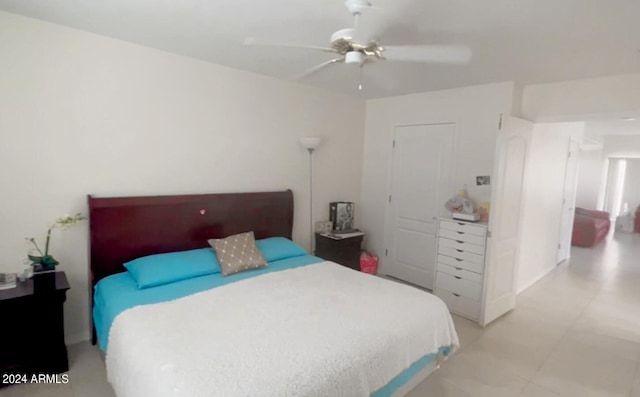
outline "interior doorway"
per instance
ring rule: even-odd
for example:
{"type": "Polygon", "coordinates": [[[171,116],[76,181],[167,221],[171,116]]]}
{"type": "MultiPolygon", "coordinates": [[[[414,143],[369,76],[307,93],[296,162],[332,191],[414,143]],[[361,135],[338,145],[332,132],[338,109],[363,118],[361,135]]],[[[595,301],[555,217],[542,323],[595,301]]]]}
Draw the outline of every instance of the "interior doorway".
{"type": "Polygon", "coordinates": [[[604,204],[604,210],[610,214],[611,220],[615,220],[619,215],[620,217],[622,211],[628,212],[628,204],[623,205],[623,196],[624,192],[627,163],[627,159],[615,158],[610,158],[608,162],[609,163],[605,187],[604,204]]]}

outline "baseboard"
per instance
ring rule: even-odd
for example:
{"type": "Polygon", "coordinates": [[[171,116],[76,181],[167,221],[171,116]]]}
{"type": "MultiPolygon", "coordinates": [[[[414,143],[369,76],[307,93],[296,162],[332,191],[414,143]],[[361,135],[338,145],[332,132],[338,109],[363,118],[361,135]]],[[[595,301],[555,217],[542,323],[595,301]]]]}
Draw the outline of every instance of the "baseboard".
{"type": "Polygon", "coordinates": [[[545,269],[536,276],[531,279],[530,281],[526,282],[523,286],[519,286],[516,293],[519,294],[521,293],[530,287],[538,281],[556,268],[556,265],[553,265],[546,269],[545,269]]]}

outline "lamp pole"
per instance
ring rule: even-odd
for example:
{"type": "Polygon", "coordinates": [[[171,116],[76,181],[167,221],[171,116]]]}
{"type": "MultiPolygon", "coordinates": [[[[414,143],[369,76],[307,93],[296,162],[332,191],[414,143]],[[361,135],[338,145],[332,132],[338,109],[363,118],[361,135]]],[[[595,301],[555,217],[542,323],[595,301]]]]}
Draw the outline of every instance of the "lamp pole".
{"type": "Polygon", "coordinates": [[[309,232],[310,230],[309,243],[310,241],[309,247],[310,253],[313,254],[314,229],[313,220],[313,152],[320,144],[323,138],[319,137],[300,137],[300,144],[305,148],[306,148],[309,154],[309,232]]]}
{"type": "Polygon", "coordinates": [[[314,235],[313,218],[313,156],[314,148],[308,148],[309,156],[309,209],[310,231],[310,253],[314,255],[313,246],[314,235]]]}

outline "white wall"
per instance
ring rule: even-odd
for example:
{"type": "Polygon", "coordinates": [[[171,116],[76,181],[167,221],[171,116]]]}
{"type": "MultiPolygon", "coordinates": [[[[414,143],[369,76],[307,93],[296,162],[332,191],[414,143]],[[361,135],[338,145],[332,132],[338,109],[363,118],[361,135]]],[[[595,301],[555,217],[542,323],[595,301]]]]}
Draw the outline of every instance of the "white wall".
{"type": "Polygon", "coordinates": [[[611,135],[604,137],[603,152],[603,158],[615,157],[636,158],[640,158],[640,135],[611,135]]]}
{"type": "Polygon", "coordinates": [[[393,130],[395,126],[451,122],[456,123],[456,133],[454,140],[453,182],[454,192],[467,183],[469,196],[476,201],[490,200],[490,186],[475,186],[475,175],[492,175],[499,114],[510,114],[513,97],[514,83],[507,82],[372,100],[367,102],[363,167],[361,224],[367,235],[366,245],[381,256],[381,265],[384,266],[384,221],[389,185],[393,130]]]}
{"type": "Polygon", "coordinates": [[[525,289],[554,268],[556,264],[557,246],[559,239],[560,224],[566,163],[570,137],[580,138],[584,132],[584,123],[541,123],[534,126],[525,180],[522,220],[521,244],[519,254],[519,261],[520,265],[517,271],[517,288],[519,292],[525,289]]]}
{"type": "Polygon", "coordinates": [[[583,150],[580,154],[578,166],[578,178],[576,198],[576,207],[580,207],[590,209],[597,209],[598,197],[602,180],[603,156],[602,148],[597,150],[583,150]]]}
{"type": "MultiPolygon", "coordinates": [[[[315,219],[328,218],[328,202],[335,200],[358,200],[360,193],[365,106],[363,101],[224,67],[48,23],[0,12],[0,135],[0,163],[2,190],[0,234],[0,271],[21,271],[27,250],[24,238],[31,235],[42,242],[48,224],[64,213],[87,212],[86,195],[90,193],[104,196],[249,191],[292,189],[295,197],[294,240],[306,246],[308,239],[308,154],[299,145],[298,136],[319,135],[326,137],[325,143],[315,152],[315,219]]],[[[88,227],[86,223],[52,237],[52,253],[61,263],[59,269],[67,273],[71,286],[65,308],[67,339],[71,342],[89,337],[88,227]]]]}
{"type": "Polygon", "coordinates": [[[640,204],[640,159],[627,159],[623,197],[622,203],[628,203],[630,213],[635,213],[636,209],[640,204]]]}
{"type": "Polygon", "coordinates": [[[640,110],[640,73],[633,74],[610,76],[599,78],[544,84],[536,84],[524,86],[521,113],[525,118],[535,121],[545,121],[568,120],[568,117],[572,117],[576,120],[582,120],[593,115],[624,115],[628,112],[635,113],[640,110]]]}

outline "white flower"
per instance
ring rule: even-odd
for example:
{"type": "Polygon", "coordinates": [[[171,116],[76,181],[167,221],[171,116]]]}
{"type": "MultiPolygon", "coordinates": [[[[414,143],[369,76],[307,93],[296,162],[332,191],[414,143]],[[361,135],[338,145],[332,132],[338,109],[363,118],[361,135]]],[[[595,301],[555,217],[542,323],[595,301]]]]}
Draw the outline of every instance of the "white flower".
{"type": "MultiPolygon", "coordinates": [[[[88,219],[80,213],[78,213],[73,216],[66,214],[59,218],[53,223],[50,223],[47,233],[45,248],[44,253],[40,250],[40,248],[33,237],[26,239],[33,247],[29,251],[29,255],[31,255],[35,249],[41,257],[49,256],[49,244],[52,230],[58,228],[64,230],[78,222],[88,219]]],[[[36,257],[36,255],[32,255],[32,256],[36,257]]]]}

